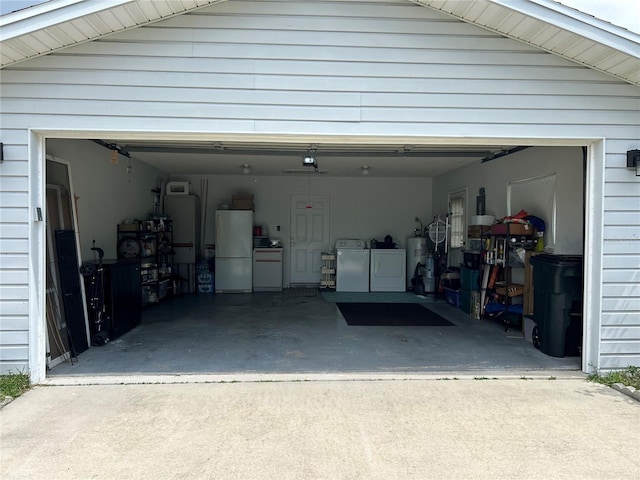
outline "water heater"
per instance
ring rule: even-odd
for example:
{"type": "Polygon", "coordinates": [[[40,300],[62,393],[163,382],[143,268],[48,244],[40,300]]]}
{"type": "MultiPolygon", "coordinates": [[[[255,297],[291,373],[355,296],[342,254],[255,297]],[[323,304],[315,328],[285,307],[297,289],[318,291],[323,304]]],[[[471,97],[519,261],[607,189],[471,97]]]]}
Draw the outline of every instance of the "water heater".
{"type": "Polygon", "coordinates": [[[407,288],[412,289],[412,282],[416,269],[417,264],[420,263],[425,266],[424,273],[422,279],[425,293],[432,293],[436,291],[435,284],[435,267],[433,255],[427,252],[427,237],[409,237],[407,240],[407,252],[406,256],[407,262],[407,288]]]}

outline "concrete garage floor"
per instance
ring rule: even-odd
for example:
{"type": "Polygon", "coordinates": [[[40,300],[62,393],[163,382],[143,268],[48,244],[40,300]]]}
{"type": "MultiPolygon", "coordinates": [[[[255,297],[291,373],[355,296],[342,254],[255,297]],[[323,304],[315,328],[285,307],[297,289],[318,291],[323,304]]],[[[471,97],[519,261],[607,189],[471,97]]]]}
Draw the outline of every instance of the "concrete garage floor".
{"type": "Polygon", "coordinates": [[[103,347],[94,347],[81,354],[74,363],[64,363],[47,372],[50,377],[72,376],[190,374],[268,374],[351,373],[430,374],[499,372],[572,371],[580,370],[580,357],[553,358],[536,349],[517,331],[504,332],[500,324],[485,320],[474,320],[461,311],[441,301],[431,301],[427,306],[455,324],[451,327],[382,327],[348,326],[334,303],[327,302],[321,294],[311,297],[295,296],[286,291],[271,293],[195,295],[181,295],[144,310],[141,325],[103,347]]]}

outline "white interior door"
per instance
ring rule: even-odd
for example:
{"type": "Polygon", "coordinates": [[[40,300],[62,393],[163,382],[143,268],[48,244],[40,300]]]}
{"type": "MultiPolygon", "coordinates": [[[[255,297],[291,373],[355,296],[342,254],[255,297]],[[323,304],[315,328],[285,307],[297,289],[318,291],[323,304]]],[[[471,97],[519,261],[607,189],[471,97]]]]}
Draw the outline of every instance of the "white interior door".
{"type": "Polygon", "coordinates": [[[290,200],[290,285],[316,285],[320,283],[321,277],[321,252],[329,250],[330,246],[330,195],[303,195],[293,194],[290,200]]]}

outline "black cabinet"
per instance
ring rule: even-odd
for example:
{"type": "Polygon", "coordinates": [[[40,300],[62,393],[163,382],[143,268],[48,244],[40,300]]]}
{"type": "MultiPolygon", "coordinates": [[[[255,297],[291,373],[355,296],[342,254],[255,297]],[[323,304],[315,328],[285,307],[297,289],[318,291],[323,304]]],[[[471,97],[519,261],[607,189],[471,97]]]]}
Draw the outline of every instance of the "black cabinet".
{"type": "MultiPolygon", "coordinates": [[[[103,330],[107,331],[110,341],[114,340],[138,325],[141,320],[141,296],[140,263],[139,259],[128,259],[108,260],[104,259],[102,263],[103,270],[104,298],[104,325],[103,330]]],[[[92,337],[97,331],[94,312],[92,310],[92,299],[99,294],[92,282],[92,276],[85,277],[85,287],[89,312],[89,323],[92,337]]],[[[97,275],[99,268],[98,261],[93,263],[97,275]]]]}

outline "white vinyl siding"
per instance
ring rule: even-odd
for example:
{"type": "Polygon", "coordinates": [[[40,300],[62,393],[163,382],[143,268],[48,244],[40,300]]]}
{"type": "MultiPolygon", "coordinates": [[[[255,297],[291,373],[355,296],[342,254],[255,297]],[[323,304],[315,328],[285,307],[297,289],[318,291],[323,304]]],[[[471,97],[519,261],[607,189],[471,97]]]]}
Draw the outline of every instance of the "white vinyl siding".
{"type": "Polygon", "coordinates": [[[27,134],[25,130],[3,129],[0,134],[4,150],[4,162],[0,164],[0,374],[28,372],[29,344],[29,226],[29,188],[27,134]]]}
{"type": "Polygon", "coordinates": [[[598,369],[640,363],[640,289],[638,282],[640,222],[640,181],[626,167],[625,152],[640,145],[640,88],[407,1],[231,1],[120,33],[7,67],[2,72],[1,138],[5,145],[5,161],[0,167],[0,236],[2,259],[0,286],[2,349],[1,370],[28,363],[24,317],[30,313],[27,283],[29,243],[26,232],[30,223],[27,129],[171,132],[208,133],[283,135],[289,134],[370,136],[385,135],[464,138],[606,138],[603,285],[601,347],[598,369]]]}

